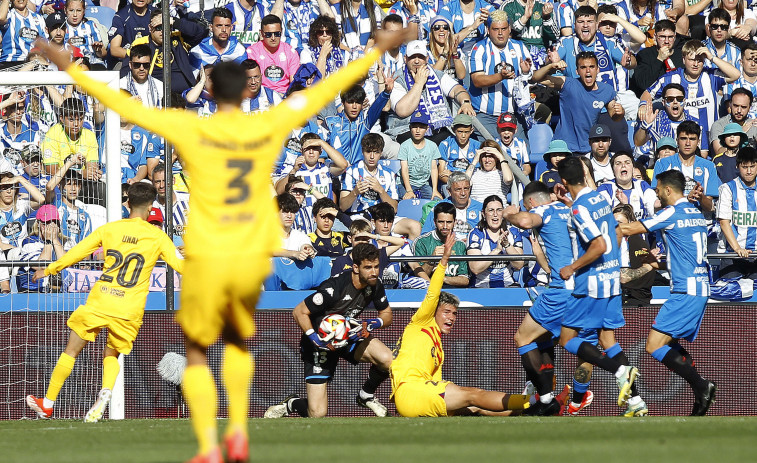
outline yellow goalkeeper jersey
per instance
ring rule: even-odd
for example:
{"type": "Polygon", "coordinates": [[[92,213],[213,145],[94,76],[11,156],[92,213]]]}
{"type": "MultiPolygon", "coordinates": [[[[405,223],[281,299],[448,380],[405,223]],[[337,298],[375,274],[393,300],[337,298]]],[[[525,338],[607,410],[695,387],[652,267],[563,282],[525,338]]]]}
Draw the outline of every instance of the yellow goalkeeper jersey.
{"type": "Polygon", "coordinates": [[[435,270],[425,297],[420,307],[413,316],[410,322],[406,327],[394,350],[394,359],[391,365],[392,392],[394,392],[402,383],[410,381],[442,381],[441,370],[444,359],[444,354],[441,341],[441,331],[435,319],[435,315],[445,275],[446,268],[439,264],[435,270]]]}
{"type": "Polygon", "coordinates": [[[87,92],[131,122],[164,137],[175,145],[192,183],[189,206],[191,217],[184,238],[187,258],[250,255],[269,255],[281,246],[281,229],[276,205],[270,191],[270,174],[287,138],[294,129],[302,126],[338,94],[367,74],[370,67],[380,56],[379,50],[374,50],[304,92],[290,97],[269,111],[248,115],[239,110],[217,113],[206,119],[184,110],[158,110],[149,108],[89,77],[78,66],[69,67],[68,72],[87,92]]]}
{"type": "Polygon", "coordinates": [[[161,258],[177,271],[183,272],[183,260],[176,255],[177,251],[170,238],[160,229],[140,218],[129,218],[105,224],[96,229],[59,259],[45,268],[45,275],[56,274],[86,257],[102,246],[105,257],[105,267],[102,275],[93,287],[87,300],[87,305],[97,309],[102,314],[117,318],[129,320],[140,320],[143,314],[152,272],[157,260],[161,258]]]}

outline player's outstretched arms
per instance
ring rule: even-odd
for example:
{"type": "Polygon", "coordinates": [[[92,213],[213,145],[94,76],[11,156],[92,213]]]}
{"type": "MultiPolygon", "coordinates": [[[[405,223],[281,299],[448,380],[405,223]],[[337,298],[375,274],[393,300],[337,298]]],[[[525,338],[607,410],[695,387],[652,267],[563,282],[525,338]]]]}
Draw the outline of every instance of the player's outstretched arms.
{"type": "MultiPolygon", "coordinates": [[[[72,248],[62,257],[46,267],[43,271],[43,273],[39,278],[46,276],[57,274],[64,269],[82,260],[93,253],[102,246],[102,238],[100,229],[97,229],[90,234],[72,248]]],[[[38,271],[34,274],[33,278],[38,278],[38,271]]]]}
{"type": "Polygon", "coordinates": [[[442,257],[433,274],[425,297],[419,308],[413,316],[411,321],[418,323],[426,323],[430,321],[434,318],[445,276],[446,270],[451,253],[456,240],[454,233],[450,233],[447,238],[444,244],[444,248],[442,257]]]}

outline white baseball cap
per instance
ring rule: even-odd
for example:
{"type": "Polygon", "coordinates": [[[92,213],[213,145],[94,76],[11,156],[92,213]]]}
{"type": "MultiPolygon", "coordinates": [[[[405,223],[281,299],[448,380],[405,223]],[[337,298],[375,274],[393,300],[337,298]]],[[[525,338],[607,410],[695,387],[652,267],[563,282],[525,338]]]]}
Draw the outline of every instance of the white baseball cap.
{"type": "Polygon", "coordinates": [[[11,173],[15,175],[16,175],[16,172],[13,166],[10,161],[4,158],[3,158],[1,159],[0,160],[0,174],[7,173],[11,173]]]}
{"type": "Polygon", "coordinates": [[[418,40],[414,40],[407,44],[406,49],[405,56],[409,57],[415,55],[419,54],[425,56],[423,57],[428,57],[428,51],[427,46],[425,41],[418,40]]]}

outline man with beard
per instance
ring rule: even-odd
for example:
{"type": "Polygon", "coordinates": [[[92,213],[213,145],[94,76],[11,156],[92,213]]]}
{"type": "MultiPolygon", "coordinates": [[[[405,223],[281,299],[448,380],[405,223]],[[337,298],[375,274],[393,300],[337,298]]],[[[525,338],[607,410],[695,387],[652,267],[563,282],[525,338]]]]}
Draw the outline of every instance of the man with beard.
{"type": "Polygon", "coordinates": [[[231,36],[232,24],[232,14],[227,8],[216,8],[213,13],[211,25],[211,37],[206,38],[190,50],[193,66],[197,69],[209,64],[213,65],[223,61],[233,61],[239,63],[245,59],[245,47],[239,43],[236,37],[231,36]]]}
{"type": "Polygon", "coordinates": [[[593,170],[593,179],[597,185],[614,180],[614,175],[610,159],[610,147],[612,140],[610,129],[603,124],[596,124],[590,129],[589,136],[589,142],[591,150],[587,156],[591,163],[593,170]]]}
{"type": "MultiPolygon", "coordinates": [[[[454,205],[448,202],[439,202],[433,209],[433,219],[434,229],[421,235],[413,244],[413,255],[420,256],[442,255],[449,235],[455,233],[455,220],[456,209],[454,205]]],[[[466,261],[451,262],[445,269],[444,285],[448,287],[467,287],[469,283],[468,266],[466,261]]],[[[430,280],[436,266],[432,263],[420,262],[420,266],[415,273],[419,277],[430,280]]],[[[456,241],[451,249],[455,255],[466,255],[466,247],[463,241],[456,241]]]]}
{"type": "Polygon", "coordinates": [[[723,133],[725,126],[731,123],[737,123],[747,135],[748,140],[755,140],[757,137],[757,119],[749,118],[750,109],[754,103],[754,93],[747,89],[743,88],[736,88],[732,91],[728,107],[730,112],[713,123],[710,130],[710,138],[712,140],[712,148],[715,155],[720,154],[725,149],[720,142],[720,135],[723,133]]]}
{"type": "Polygon", "coordinates": [[[604,107],[612,120],[622,120],[625,113],[621,104],[616,101],[616,91],[608,84],[597,81],[599,66],[597,55],[589,51],[581,51],[576,57],[576,62],[579,78],[556,76],[548,75],[557,70],[566,70],[567,64],[563,61],[553,62],[540,68],[533,75],[532,82],[539,82],[546,80],[548,84],[560,90],[560,106],[561,114],[569,114],[573,117],[561,118],[556,129],[554,139],[564,140],[573,153],[585,154],[591,151],[588,139],[590,128],[596,123],[604,107]]]}
{"type": "Polygon", "coordinates": [[[603,194],[613,208],[619,204],[628,204],[632,206],[637,220],[641,220],[653,216],[656,210],[661,207],[659,200],[655,192],[647,182],[633,178],[633,158],[628,152],[618,152],[609,160],[614,174],[614,181],[608,181],[598,186],[597,191],[603,194]]]}
{"type": "MultiPolygon", "coordinates": [[[[189,210],[189,193],[174,190],[172,192],[173,226],[175,235],[183,236],[187,222],[189,210]]],[[[166,165],[160,162],[152,171],[152,183],[155,187],[157,191],[157,197],[152,207],[159,209],[165,218],[166,216],[166,165]]]]}
{"type": "MultiPolygon", "coordinates": [[[[665,86],[662,93],[663,110],[644,111],[644,118],[639,119],[636,126],[636,130],[634,134],[634,145],[641,147],[651,143],[648,151],[652,151],[656,146],[659,140],[664,137],[669,137],[674,138],[677,127],[682,122],[686,120],[693,120],[685,110],[686,97],[684,87],[680,84],[672,83],[665,86]]],[[[699,148],[707,149],[706,145],[699,148]]]]}
{"type": "MultiPolygon", "coordinates": [[[[751,41],[744,49],[740,59],[742,75],[737,81],[727,85],[724,91],[724,100],[729,100],[734,90],[739,88],[743,88],[750,91],[754,95],[757,91],[757,43],[751,41]]],[[[754,101],[749,111],[749,117],[753,118],[757,117],[757,104],[754,101]]]]}

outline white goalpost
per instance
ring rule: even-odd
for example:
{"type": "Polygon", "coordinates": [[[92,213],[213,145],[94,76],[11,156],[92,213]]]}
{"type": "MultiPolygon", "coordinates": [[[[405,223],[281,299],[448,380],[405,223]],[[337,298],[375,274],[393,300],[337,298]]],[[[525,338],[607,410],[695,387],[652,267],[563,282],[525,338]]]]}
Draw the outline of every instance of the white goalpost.
{"type": "MultiPolygon", "coordinates": [[[[10,274],[11,294],[0,295],[0,419],[31,418],[34,414],[25,409],[24,398],[27,394],[42,396],[45,392],[52,368],[65,347],[68,331],[65,321],[72,311],[85,300],[87,293],[66,293],[63,283],[58,292],[38,291],[20,292],[16,286],[15,274],[20,270],[5,267],[5,272],[10,274]]],[[[99,223],[120,220],[122,215],[120,122],[118,114],[106,109],[104,121],[97,121],[97,127],[102,129],[98,142],[101,164],[106,168],[100,185],[96,185],[105,193],[104,209],[99,205],[91,206],[92,200],[85,205],[99,223]]],[[[82,418],[96,398],[101,383],[103,334],[98,341],[83,351],[56,404],[55,416],[61,418],[82,418]]],[[[67,73],[59,71],[0,71],[0,94],[8,97],[14,93],[26,95],[22,115],[17,118],[30,117],[28,109],[35,108],[34,98],[43,99],[52,88],[62,89],[75,83],[67,73]]],[[[123,419],[125,415],[124,380],[124,361],[121,355],[118,360],[121,366],[109,409],[109,419],[123,419]]],[[[91,77],[106,83],[112,88],[118,89],[119,75],[118,71],[98,71],[88,73],[91,77]]],[[[4,124],[11,116],[8,109],[2,110],[4,124]]],[[[19,253],[9,254],[4,260],[19,259],[19,253]]],[[[6,150],[1,157],[7,157],[8,148],[5,142],[6,150]]],[[[46,135],[40,132],[37,143],[46,135]]],[[[12,103],[13,111],[20,111],[12,103]]],[[[35,218],[32,212],[28,218],[35,218]]]]}

